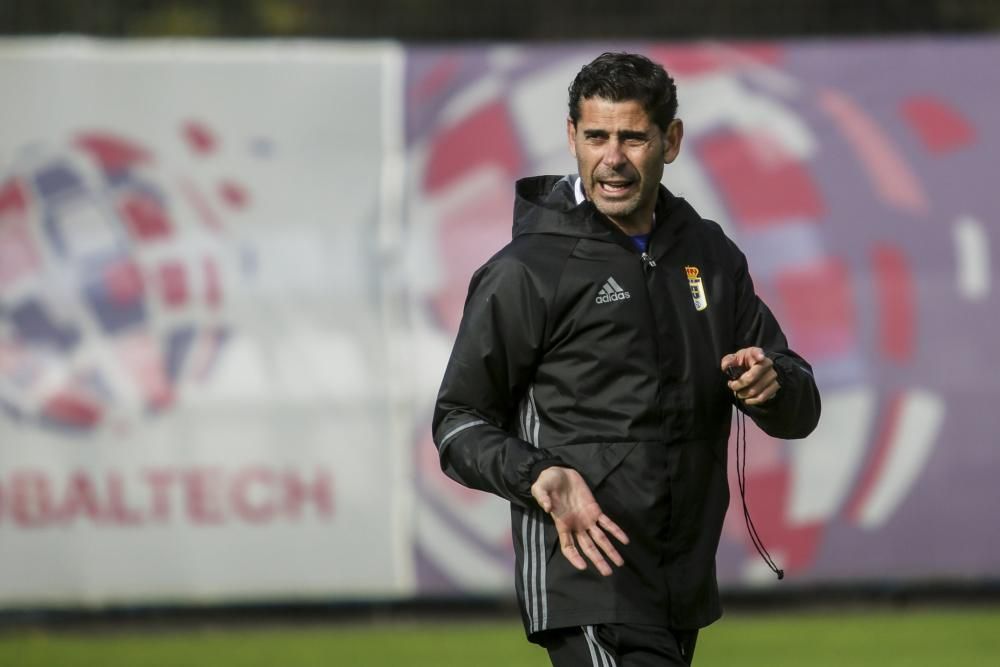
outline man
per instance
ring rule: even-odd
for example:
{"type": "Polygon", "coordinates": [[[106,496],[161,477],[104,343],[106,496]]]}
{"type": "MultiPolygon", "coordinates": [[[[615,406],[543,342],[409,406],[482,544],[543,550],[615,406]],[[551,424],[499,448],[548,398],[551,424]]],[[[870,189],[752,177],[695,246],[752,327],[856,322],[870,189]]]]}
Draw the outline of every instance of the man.
{"type": "Polygon", "coordinates": [[[755,294],[744,256],[715,223],[701,219],[689,204],[659,185],[665,165],[677,159],[683,136],[674,83],[663,68],[638,54],[605,53],[582,69],[570,88],[567,134],[579,176],[525,178],[516,184],[514,239],[474,274],[456,342],[439,395],[432,427],[444,472],[464,485],[497,494],[511,502],[516,565],[516,589],[528,638],[546,647],[554,666],[586,666],[691,665],[697,630],[720,617],[714,560],[729,499],[726,461],[733,403],[774,438],[803,438],[817,425],[821,405],[809,365],[790,349],[774,317],[755,294]],[[737,367],[733,382],[722,372],[737,367]]]}

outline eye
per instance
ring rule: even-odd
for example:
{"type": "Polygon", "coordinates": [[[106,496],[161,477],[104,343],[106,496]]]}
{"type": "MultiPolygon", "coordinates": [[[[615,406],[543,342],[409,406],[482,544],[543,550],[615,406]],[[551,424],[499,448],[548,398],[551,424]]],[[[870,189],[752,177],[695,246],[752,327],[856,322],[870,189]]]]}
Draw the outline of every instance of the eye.
{"type": "Polygon", "coordinates": [[[639,147],[649,143],[649,137],[642,133],[634,133],[630,132],[628,133],[623,133],[622,138],[622,143],[627,146],[634,147],[639,147]]]}

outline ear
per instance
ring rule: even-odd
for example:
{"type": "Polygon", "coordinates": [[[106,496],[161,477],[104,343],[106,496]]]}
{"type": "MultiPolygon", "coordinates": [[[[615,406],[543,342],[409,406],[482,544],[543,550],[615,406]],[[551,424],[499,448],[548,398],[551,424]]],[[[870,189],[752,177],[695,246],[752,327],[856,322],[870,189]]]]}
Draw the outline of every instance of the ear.
{"type": "Polygon", "coordinates": [[[576,134],[576,126],[571,117],[567,117],[567,137],[570,151],[573,157],[577,158],[576,149],[576,144],[575,140],[576,134]]]}
{"type": "Polygon", "coordinates": [[[679,119],[674,119],[668,126],[667,130],[664,133],[664,164],[670,164],[676,159],[679,154],[683,137],[683,122],[679,119]]]}

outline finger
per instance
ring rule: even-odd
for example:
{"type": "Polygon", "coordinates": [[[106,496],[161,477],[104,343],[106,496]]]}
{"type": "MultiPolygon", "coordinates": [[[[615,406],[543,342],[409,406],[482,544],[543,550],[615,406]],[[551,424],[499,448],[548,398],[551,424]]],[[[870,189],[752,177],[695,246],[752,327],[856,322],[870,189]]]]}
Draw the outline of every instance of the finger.
{"type": "Polygon", "coordinates": [[[779,384],[775,382],[775,383],[767,387],[758,395],[746,400],[745,403],[749,405],[757,405],[771,400],[777,393],[780,388],[779,384]]]}
{"type": "Polygon", "coordinates": [[[598,523],[603,529],[607,531],[621,543],[624,544],[629,544],[629,539],[625,532],[612,520],[607,515],[601,514],[598,519],[598,523]]]}
{"type": "Polygon", "coordinates": [[[747,371],[740,379],[745,381],[748,385],[758,381],[769,373],[773,372],[773,364],[770,359],[765,358],[765,360],[749,367],[747,371]]]}
{"type": "Polygon", "coordinates": [[[758,399],[766,395],[773,395],[780,386],[777,381],[777,373],[771,372],[762,379],[749,386],[738,394],[743,400],[758,399]]]}
{"type": "Polygon", "coordinates": [[[746,370],[737,378],[728,382],[729,388],[733,391],[739,391],[759,381],[764,374],[766,374],[773,364],[770,359],[764,357],[762,362],[757,362],[743,361],[740,363],[746,370]]]}
{"type": "Polygon", "coordinates": [[[567,530],[559,530],[558,535],[562,552],[565,558],[578,570],[586,570],[587,566],[585,561],[575,546],[572,534],[567,530]]]}
{"type": "Polygon", "coordinates": [[[624,560],[605,534],[597,525],[590,527],[589,534],[595,543],[615,565],[620,566],[624,565],[624,560]]]}
{"type": "Polygon", "coordinates": [[[751,375],[751,370],[747,370],[736,379],[728,382],[728,385],[731,390],[735,392],[739,391],[750,385],[753,380],[753,375],[751,375]]]}
{"type": "Polygon", "coordinates": [[[748,397],[757,395],[765,388],[776,381],[778,375],[771,369],[757,372],[743,380],[744,387],[743,388],[744,392],[748,397]]]}
{"type": "Polygon", "coordinates": [[[754,384],[755,379],[745,373],[746,374],[740,376],[737,380],[730,381],[728,384],[729,388],[735,393],[739,393],[742,392],[754,384]]]}
{"type": "Polygon", "coordinates": [[[737,358],[735,354],[726,354],[721,361],[720,367],[722,371],[725,371],[728,367],[733,365],[737,362],[737,358]]]}
{"type": "Polygon", "coordinates": [[[612,574],[612,570],[603,557],[603,556],[587,532],[583,531],[578,531],[575,536],[581,550],[594,565],[602,576],[608,576],[612,574]]]}
{"type": "Polygon", "coordinates": [[[740,386],[730,387],[736,392],[738,397],[743,400],[759,396],[767,387],[777,382],[777,374],[772,367],[756,367],[750,370],[740,381],[740,386]]]}
{"type": "Polygon", "coordinates": [[[738,364],[749,368],[762,362],[767,358],[762,349],[758,347],[749,347],[738,350],[735,354],[738,364]]]}

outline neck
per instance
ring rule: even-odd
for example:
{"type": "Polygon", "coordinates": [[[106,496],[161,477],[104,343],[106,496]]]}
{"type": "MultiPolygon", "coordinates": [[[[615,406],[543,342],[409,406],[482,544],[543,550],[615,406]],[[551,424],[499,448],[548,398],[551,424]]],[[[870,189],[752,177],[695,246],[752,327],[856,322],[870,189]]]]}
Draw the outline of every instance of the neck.
{"type": "Polygon", "coordinates": [[[653,209],[646,211],[637,211],[631,215],[621,218],[614,218],[609,216],[610,220],[627,235],[632,236],[647,234],[652,232],[654,220],[653,209]]]}

